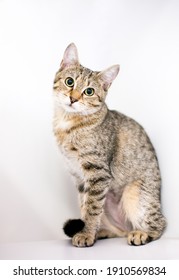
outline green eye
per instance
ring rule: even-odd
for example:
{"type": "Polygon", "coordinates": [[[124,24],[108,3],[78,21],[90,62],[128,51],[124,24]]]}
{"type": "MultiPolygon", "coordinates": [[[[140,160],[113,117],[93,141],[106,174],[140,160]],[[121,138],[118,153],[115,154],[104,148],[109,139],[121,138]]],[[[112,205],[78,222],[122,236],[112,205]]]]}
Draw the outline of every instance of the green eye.
{"type": "Polygon", "coordinates": [[[94,94],[94,89],[92,88],[86,88],[84,92],[86,94],[84,95],[91,96],[94,94]]]}
{"type": "Polygon", "coordinates": [[[68,77],[67,79],[66,77],[65,84],[69,87],[73,87],[74,85],[74,79],[70,77],[68,77]]]}

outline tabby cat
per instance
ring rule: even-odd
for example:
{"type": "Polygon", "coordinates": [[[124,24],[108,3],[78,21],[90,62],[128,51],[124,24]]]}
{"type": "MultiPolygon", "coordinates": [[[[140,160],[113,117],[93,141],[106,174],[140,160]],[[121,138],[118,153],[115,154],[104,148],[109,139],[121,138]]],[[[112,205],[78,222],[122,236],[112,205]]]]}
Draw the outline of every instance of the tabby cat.
{"type": "Polygon", "coordinates": [[[142,245],[147,243],[160,237],[166,226],[166,222],[164,217],[161,212],[160,191],[161,180],[159,167],[155,151],[150,141],[143,128],[134,120],[114,110],[109,110],[105,102],[106,95],[111,84],[116,77],[119,71],[119,65],[112,66],[103,71],[93,71],[83,66],[79,63],[76,45],[72,43],[66,48],[59,70],[56,74],[53,87],[54,93],[55,107],[53,127],[58,145],[68,164],[70,172],[75,181],[77,189],[79,193],[81,214],[81,219],[73,219],[69,220],[65,223],[63,228],[65,233],[72,238],[72,245],[79,247],[92,246],[97,239],[115,237],[127,237],[127,241],[129,245],[142,245]]]}

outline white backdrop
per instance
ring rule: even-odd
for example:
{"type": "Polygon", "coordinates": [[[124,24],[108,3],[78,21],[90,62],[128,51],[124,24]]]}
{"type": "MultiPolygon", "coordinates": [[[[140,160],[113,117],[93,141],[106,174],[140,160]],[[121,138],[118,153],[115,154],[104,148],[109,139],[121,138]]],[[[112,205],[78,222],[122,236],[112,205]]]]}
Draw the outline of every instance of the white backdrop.
{"type": "Polygon", "coordinates": [[[70,217],[79,217],[76,191],[64,166],[52,132],[53,103],[52,98],[52,85],[54,76],[59,66],[64,50],[69,43],[73,42],[78,46],[80,60],[83,65],[94,70],[101,70],[113,64],[121,64],[120,74],[111,87],[107,100],[109,107],[120,111],[134,118],[144,126],[151,138],[158,154],[163,179],[162,194],[163,210],[168,220],[167,237],[179,237],[178,207],[179,193],[178,181],[179,137],[179,112],[178,107],[179,81],[179,2],[171,0],[77,0],[0,0],[0,242],[10,242],[44,240],[65,238],[61,229],[64,221],[70,217]]]}

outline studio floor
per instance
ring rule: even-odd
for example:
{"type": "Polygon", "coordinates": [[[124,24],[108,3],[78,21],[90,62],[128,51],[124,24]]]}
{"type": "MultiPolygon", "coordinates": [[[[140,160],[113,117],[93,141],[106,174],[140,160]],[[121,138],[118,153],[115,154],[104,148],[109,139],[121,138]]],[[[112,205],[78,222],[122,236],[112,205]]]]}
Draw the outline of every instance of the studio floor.
{"type": "Polygon", "coordinates": [[[3,260],[55,260],[95,260],[93,259],[102,260],[113,260],[117,259],[122,260],[143,260],[147,259],[154,260],[174,260],[179,259],[179,239],[171,239],[163,237],[155,242],[152,242],[144,246],[130,246],[126,244],[126,239],[121,238],[101,240],[97,241],[93,247],[85,248],[77,248],[72,246],[69,239],[60,240],[44,241],[36,242],[16,243],[0,244],[0,259],[3,260]]]}

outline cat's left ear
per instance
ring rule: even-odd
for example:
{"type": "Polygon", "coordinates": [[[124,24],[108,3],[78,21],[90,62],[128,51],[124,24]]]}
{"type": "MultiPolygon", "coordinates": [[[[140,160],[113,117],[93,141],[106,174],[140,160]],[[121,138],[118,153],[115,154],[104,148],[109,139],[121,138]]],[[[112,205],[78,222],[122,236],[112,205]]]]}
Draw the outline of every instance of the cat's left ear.
{"type": "Polygon", "coordinates": [[[113,81],[116,77],[117,76],[120,69],[120,66],[118,65],[114,65],[110,67],[103,71],[98,74],[98,76],[102,82],[104,90],[107,91],[112,83],[113,81]]]}
{"type": "Polygon", "coordinates": [[[74,65],[79,64],[78,55],[77,49],[74,43],[71,43],[66,49],[64,53],[63,59],[60,66],[62,69],[66,67],[74,65]]]}

